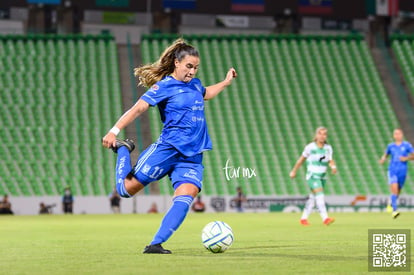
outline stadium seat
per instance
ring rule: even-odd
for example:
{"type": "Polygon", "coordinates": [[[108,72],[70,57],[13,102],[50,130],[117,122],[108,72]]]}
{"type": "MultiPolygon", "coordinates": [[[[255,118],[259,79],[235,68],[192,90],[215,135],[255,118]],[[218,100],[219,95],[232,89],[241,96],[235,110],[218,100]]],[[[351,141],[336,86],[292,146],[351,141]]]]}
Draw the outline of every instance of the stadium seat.
{"type": "MultiPolygon", "coordinates": [[[[234,66],[240,76],[216,99],[206,102],[206,114],[214,150],[205,154],[204,162],[205,168],[203,192],[209,195],[234,195],[237,186],[241,186],[249,195],[305,195],[309,192],[305,182],[305,168],[301,169],[296,180],[289,179],[289,172],[306,144],[312,140],[315,129],[322,125],[329,129],[329,141],[334,147],[334,156],[338,164],[339,172],[337,176],[330,176],[326,188],[327,194],[388,194],[388,188],[385,177],[386,167],[377,165],[377,160],[387,145],[392,129],[399,125],[364,40],[358,35],[328,37],[320,36],[271,35],[249,36],[190,36],[184,37],[201,52],[201,66],[198,76],[205,86],[221,81],[229,68],[234,66]],[[227,159],[235,169],[251,168],[256,170],[256,176],[249,178],[241,172],[238,177],[227,180],[224,169],[227,159]]],[[[167,45],[178,36],[143,35],[141,48],[144,64],[155,61],[167,45]]],[[[157,109],[153,107],[150,111],[151,132],[154,140],[158,137],[162,127],[157,109]]],[[[172,189],[167,178],[160,182],[161,194],[172,194],[172,189]]]]}
{"type": "Polygon", "coordinates": [[[0,118],[4,126],[0,129],[1,143],[0,148],[2,169],[0,180],[0,192],[18,196],[60,195],[66,186],[71,186],[75,195],[107,195],[113,189],[114,170],[113,165],[115,156],[104,150],[99,142],[102,136],[111,125],[114,117],[118,117],[122,113],[120,86],[115,40],[105,35],[93,36],[72,35],[68,36],[40,35],[29,36],[0,36],[0,65],[8,70],[0,71],[0,83],[2,87],[2,108],[0,112],[0,118]]]}
{"type": "MultiPolygon", "coordinates": [[[[403,77],[407,86],[410,91],[412,96],[414,96],[414,56],[413,52],[414,48],[414,35],[395,34],[391,36],[392,46],[392,50],[395,58],[402,72],[403,77]]],[[[414,187],[410,184],[405,184],[404,191],[405,192],[410,194],[414,194],[414,187]]],[[[409,178],[414,177],[414,169],[409,169],[409,178]]]]}

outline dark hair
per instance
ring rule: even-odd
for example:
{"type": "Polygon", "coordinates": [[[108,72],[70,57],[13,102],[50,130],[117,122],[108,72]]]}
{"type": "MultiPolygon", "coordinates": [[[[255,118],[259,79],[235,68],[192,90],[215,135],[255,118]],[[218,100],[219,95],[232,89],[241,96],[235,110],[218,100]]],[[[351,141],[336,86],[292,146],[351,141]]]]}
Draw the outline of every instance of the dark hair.
{"type": "Polygon", "coordinates": [[[134,74],[139,80],[139,85],[146,87],[150,87],[160,80],[164,77],[174,72],[175,67],[174,63],[176,59],[180,61],[188,55],[193,56],[199,57],[198,51],[192,46],[188,44],[181,38],[175,41],[164,51],[156,62],[152,64],[148,64],[134,69],[134,74]]]}
{"type": "Polygon", "coordinates": [[[185,43],[181,44],[180,44],[178,48],[176,50],[174,54],[175,58],[179,61],[180,61],[188,55],[193,56],[199,57],[199,54],[197,50],[192,46],[185,43]]]}

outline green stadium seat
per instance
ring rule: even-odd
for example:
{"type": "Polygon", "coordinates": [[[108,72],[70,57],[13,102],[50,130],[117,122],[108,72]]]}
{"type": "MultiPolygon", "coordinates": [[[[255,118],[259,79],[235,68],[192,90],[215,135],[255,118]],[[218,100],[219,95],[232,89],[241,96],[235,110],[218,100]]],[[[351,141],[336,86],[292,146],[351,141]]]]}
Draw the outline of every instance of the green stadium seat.
{"type": "MultiPolygon", "coordinates": [[[[326,190],[328,194],[383,194],[388,192],[384,176],[386,168],[377,166],[377,158],[388,143],[388,135],[398,123],[364,40],[358,35],[332,37],[287,35],[283,36],[185,36],[187,40],[198,48],[201,54],[201,67],[198,76],[206,86],[221,80],[229,67],[234,66],[240,75],[218,98],[206,103],[206,114],[209,125],[209,132],[214,144],[214,150],[205,154],[204,193],[210,195],[234,195],[237,186],[241,186],[250,195],[305,195],[309,192],[305,182],[305,168],[301,169],[296,180],[292,181],[289,177],[290,170],[306,144],[312,140],[312,135],[317,126],[325,125],[330,131],[329,140],[333,145],[340,174],[330,177],[326,190]],[[223,169],[228,158],[235,167],[248,167],[256,169],[257,176],[249,179],[241,177],[227,181],[223,169]]],[[[141,48],[144,63],[153,62],[176,36],[144,35],[141,48]]],[[[162,127],[157,109],[153,108],[150,112],[151,131],[154,141],[158,136],[162,127]]],[[[172,194],[168,178],[160,182],[160,194],[172,194]]]]}
{"type": "Polygon", "coordinates": [[[1,141],[0,150],[3,167],[7,167],[7,173],[1,173],[0,182],[0,191],[16,196],[60,195],[65,186],[71,186],[76,195],[106,195],[112,190],[114,175],[113,165],[115,156],[105,151],[98,142],[109,126],[108,122],[122,113],[120,85],[115,41],[104,36],[64,36],[34,35],[25,36],[1,37],[0,42],[0,65],[8,70],[0,71],[0,82],[2,89],[2,108],[0,112],[0,118],[4,126],[0,131],[1,141]]]}

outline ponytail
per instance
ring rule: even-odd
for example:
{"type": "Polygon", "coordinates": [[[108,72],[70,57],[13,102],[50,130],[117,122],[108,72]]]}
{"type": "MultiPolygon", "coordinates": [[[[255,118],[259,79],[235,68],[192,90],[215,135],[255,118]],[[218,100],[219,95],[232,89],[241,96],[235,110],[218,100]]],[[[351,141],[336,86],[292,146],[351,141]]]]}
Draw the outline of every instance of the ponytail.
{"type": "Polygon", "coordinates": [[[172,43],[168,48],[166,48],[157,61],[154,63],[141,66],[134,69],[134,74],[139,80],[139,85],[146,87],[150,87],[163,78],[168,75],[174,72],[175,68],[175,60],[181,61],[185,56],[189,55],[198,57],[199,55],[198,51],[192,46],[188,44],[181,38],[179,38],[172,43]]]}

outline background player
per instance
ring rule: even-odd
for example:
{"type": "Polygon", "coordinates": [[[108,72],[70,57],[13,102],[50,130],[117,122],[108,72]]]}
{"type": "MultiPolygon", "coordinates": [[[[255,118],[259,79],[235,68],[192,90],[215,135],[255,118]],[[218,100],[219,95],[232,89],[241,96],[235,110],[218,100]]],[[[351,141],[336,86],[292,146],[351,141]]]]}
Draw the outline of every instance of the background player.
{"type": "Polygon", "coordinates": [[[408,142],[404,140],[404,135],[402,129],[395,129],[393,133],[394,142],[388,145],[384,155],[380,158],[379,163],[382,165],[390,154],[391,158],[388,170],[388,182],[390,186],[391,195],[390,198],[391,209],[393,218],[397,218],[400,214],[397,210],[397,200],[400,193],[404,185],[407,173],[408,168],[407,161],[414,158],[413,152],[414,152],[412,145],[408,142]]]}
{"type": "Polygon", "coordinates": [[[202,176],[204,168],[202,164],[203,152],[213,148],[207,130],[207,126],[204,113],[204,100],[212,99],[231,83],[236,76],[236,71],[231,67],[223,81],[208,87],[203,87],[200,80],[195,78],[200,62],[198,51],[182,39],[178,39],[163,52],[158,61],[135,69],[135,74],[139,79],[140,85],[151,88],[117,121],[115,125],[105,136],[102,141],[104,147],[111,148],[118,153],[116,169],[116,187],[119,194],[123,197],[131,197],[151,182],[161,179],[166,175],[170,177],[174,191],[173,204],[164,217],[160,227],[151,243],[144,249],[144,253],[170,254],[172,252],[165,249],[161,246],[178,228],[185,218],[192,202],[202,188],[202,176]],[[151,106],[158,105],[164,127],[158,140],[141,153],[133,169],[130,160],[130,153],[134,148],[133,142],[129,140],[123,141],[115,138],[119,131],[131,123],[151,106]]]}
{"type": "Polygon", "coordinates": [[[334,222],[334,218],[329,218],[328,216],[324,199],[324,186],[326,182],[326,176],[328,164],[333,174],[337,173],[336,165],[332,157],[333,153],[332,145],[327,144],[327,136],[328,130],[324,127],[320,127],[316,129],[314,141],[306,146],[303,152],[290,173],[292,179],[296,177],[297,171],[306,160],[307,166],[307,170],[306,179],[311,192],[307,201],[300,222],[304,226],[310,225],[308,221],[308,217],[314,208],[315,202],[324,224],[328,225],[334,222]]]}

